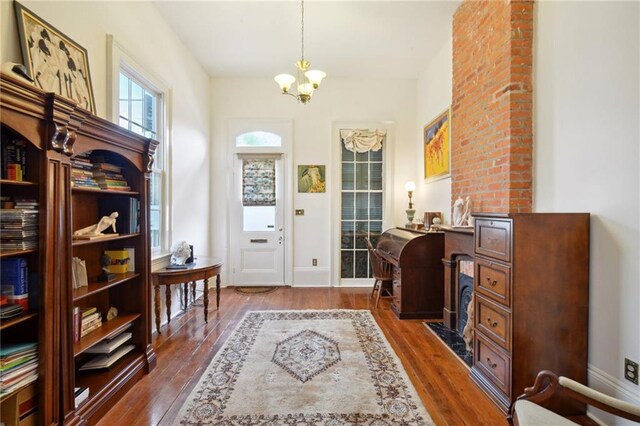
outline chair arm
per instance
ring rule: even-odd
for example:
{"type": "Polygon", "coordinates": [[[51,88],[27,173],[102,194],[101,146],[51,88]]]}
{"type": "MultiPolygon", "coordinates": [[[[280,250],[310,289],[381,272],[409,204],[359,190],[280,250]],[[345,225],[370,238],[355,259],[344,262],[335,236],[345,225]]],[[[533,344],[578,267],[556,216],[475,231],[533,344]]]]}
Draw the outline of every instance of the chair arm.
{"type": "Polygon", "coordinates": [[[566,394],[587,404],[616,415],[636,422],[640,422],[640,406],[607,395],[586,386],[569,378],[560,376],[558,381],[566,394]]]}

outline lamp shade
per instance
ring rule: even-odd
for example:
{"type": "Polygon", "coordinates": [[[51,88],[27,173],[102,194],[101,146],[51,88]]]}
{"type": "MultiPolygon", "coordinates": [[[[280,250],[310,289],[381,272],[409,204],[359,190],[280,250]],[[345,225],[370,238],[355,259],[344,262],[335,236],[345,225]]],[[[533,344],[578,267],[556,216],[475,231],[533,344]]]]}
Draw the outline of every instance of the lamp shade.
{"type": "Polygon", "coordinates": [[[411,181],[409,181],[405,183],[405,190],[412,192],[415,191],[416,187],[416,186],[415,182],[411,181]]]}
{"type": "Polygon", "coordinates": [[[306,72],[305,71],[305,76],[313,86],[315,88],[317,88],[320,84],[322,80],[326,77],[326,73],[322,71],[318,70],[310,70],[306,72]]]}
{"type": "Polygon", "coordinates": [[[287,74],[280,74],[276,76],[275,76],[274,80],[277,82],[283,92],[288,92],[291,86],[296,80],[296,79],[293,75],[287,74]]]}
{"type": "Polygon", "coordinates": [[[314,89],[312,84],[310,83],[305,83],[303,84],[299,84],[298,87],[298,92],[303,95],[311,95],[314,89]]]}

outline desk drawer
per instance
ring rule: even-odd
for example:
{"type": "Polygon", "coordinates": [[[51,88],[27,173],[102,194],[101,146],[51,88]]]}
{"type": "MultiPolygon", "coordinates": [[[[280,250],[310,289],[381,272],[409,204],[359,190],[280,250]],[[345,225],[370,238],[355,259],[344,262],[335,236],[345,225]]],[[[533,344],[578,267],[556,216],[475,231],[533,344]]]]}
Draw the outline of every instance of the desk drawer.
{"type": "Polygon", "coordinates": [[[475,327],[479,330],[486,336],[509,352],[511,348],[511,315],[509,311],[501,307],[495,303],[484,297],[476,293],[475,302],[475,327]]]}
{"type": "Polygon", "coordinates": [[[511,267],[498,264],[476,256],[475,263],[475,290],[484,295],[508,307],[510,306],[511,282],[511,267]]]}
{"type": "Polygon", "coordinates": [[[511,220],[499,220],[477,219],[475,227],[475,249],[476,253],[497,259],[507,262],[511,262],[511,230],[512,224],[511,220]]]}
{"type": "Polygon", "coordinates": [[[474,366],[491,382],[502,392],[509,398],[511,397],[511,361],[508,355],[492,343],[478,330],[476,330],[474,341],[474,366]]]}

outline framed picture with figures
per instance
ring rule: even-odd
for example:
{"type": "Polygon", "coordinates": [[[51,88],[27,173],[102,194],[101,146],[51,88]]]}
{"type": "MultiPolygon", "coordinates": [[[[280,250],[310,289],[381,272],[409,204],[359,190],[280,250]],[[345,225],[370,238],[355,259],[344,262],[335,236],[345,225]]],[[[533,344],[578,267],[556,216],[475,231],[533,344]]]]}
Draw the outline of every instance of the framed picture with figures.
{"type": "Polygon", "coordinates": [[[18,2],[14,2],[16,13],[23,60],[24,64],[36,86],[47,92],[52,92],[77,103],[83,108],[95,114],[95,104],[89,69],[87,50],[78,44],[18,2]]]}

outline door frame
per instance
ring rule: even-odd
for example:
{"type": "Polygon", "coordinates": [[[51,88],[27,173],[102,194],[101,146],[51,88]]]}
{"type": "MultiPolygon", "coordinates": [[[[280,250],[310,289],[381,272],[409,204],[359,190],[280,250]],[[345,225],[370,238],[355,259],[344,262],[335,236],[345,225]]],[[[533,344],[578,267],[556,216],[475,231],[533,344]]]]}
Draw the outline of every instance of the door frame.
{"type": "MultiPolygon", "coordinates": [[[[247,119],[237,118],[227,120],[226,135],[228,149],[227,168],[227,194],[233,194],[234,188],[235,159],[238,154],[282,154],[283,169],[283,215],[284,229],[283,234],[284,254],[284,286],[291,286],[293,282],[293,234],[292,196],[293,166],[292,162],[293,132],[293,120],[279,119],[247,119]],[[281,147],[236,147],[235,140],[237,136],[252,131],[263,131],[281,134],[283,143],[281,147]]],[[[231,240],[232,232],[231,227],[232,203],[227,203],[227,233],[226,237],[227,245],[227,257],[230,265],[234,265],[235,258],[232,253],[231,240]]],[[[234,273],[231,269],[229,276],[230,280],[234,277],[234,273]]]]}
{"type": "Polygon", "coordinates": [[[346,121],[337,121],[332,123],[331,152],[332,166],[332,180],[334,189],[331,198],[331,244],[332,250],[330,272],[332,287],[370,287],[373,279],[346,279],[350,281],[343,283],[340,276],[341,228],[341,145],[340,129],[386,129],[387,132],[383,154],[383,231],[392,227],[394,214],[393,204],[394,196],[394,175],[395,123],[391,121],[374,122],[346,121]]]}

